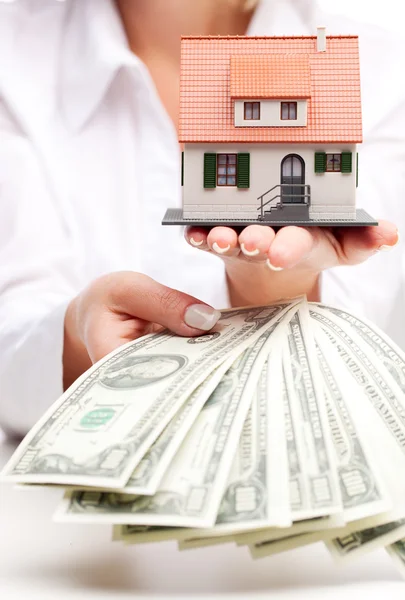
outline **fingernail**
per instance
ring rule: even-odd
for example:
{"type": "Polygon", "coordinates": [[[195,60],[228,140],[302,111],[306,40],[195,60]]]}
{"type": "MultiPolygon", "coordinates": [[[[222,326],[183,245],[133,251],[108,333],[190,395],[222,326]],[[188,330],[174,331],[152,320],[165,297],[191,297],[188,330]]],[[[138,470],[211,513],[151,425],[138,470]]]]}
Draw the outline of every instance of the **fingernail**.
{"type": "Polygon", "coordinates": [[[206,331],[210,330],[217,322],[221,316],[221,312],[209,306],[201,304],[193,304],[188,307],[185,312],[184,319],[185,323],[190,327],[206,331]]]}
{"type": "Polygon", "coordinates": [[[216,243],[218,242],[214,242],[212,246],[213,249],[216,253],[223,254],[229,251],[230,250],[230,246],[229,244],[225,247],[221,247],[216,243]]]}
{"type": "Polygon", "coordinates": [[[268,267],[268,268],[274,271],[279,271],[283,270],[283,267],[279,267],[275,266],[271,263],[269,259],[268,260],[267,258],[266,263],[268,267]]]}
{"type": "Polygon", "coordinates": [[[241,243],[241,249],[243,254],[250,257],[258,255],[260,252],[261,251],[257,248],[254,249],[249,251],[250,250],[247,250],[244,243],[241,243]]]}
{"type": "Polygon", "coordinates": [[[190,236],[189,241],[192,246],[198,247],[202,245],[204,241],[205,240],[196,241],[192,236],[191,238],[190,236]]]}

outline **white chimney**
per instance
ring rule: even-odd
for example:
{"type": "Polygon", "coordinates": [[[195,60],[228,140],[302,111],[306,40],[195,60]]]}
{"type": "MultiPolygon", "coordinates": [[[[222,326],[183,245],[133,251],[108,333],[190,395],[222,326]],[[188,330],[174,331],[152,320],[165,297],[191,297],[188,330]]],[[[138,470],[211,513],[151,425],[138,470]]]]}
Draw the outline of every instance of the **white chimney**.
{"type": "Polygon", "coordinates": [[[320,52],[326,52],[326,27],[324,26],[318,26],[317,29],[317,51],[320,52]]]}

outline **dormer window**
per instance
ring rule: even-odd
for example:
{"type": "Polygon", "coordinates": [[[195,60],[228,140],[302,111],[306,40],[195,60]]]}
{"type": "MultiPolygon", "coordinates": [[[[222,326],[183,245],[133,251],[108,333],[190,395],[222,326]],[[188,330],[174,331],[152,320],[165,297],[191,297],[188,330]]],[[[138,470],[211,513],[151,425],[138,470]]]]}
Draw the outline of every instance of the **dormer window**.
{"type": "Polygon", "coordinates": [[[281,102],[281,120],[297,120],[297,102],[281,102]]]}
{"type": "Polygon", "coordinates": [[[244,119],[247,120],[260,120],[260,102],[244,102],[244,119]]]}

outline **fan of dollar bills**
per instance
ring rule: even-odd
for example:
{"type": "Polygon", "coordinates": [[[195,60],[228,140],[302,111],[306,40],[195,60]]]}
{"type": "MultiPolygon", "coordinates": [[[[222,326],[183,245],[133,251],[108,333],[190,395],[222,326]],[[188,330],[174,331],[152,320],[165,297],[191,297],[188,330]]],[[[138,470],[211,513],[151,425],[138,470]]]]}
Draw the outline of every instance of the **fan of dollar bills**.
{"type": "Polygon", "coordinates": [[[248,546],[254,559],[321,540],[336,558],[345,559],[385,545],[400,569],[405,573],[405,355],[389,338],[371,324],[344,311],[299,299],[271,306],[226,310],[213,331],[198,338],[182,338],[168,332],[155,333],[123,346],[92,367],[49,409],[20,445],[3,471],[3,479],[26,485],[54,485],[68,488],[56,515],[57,520],[114,524],[113,538],[131,544],[176,539],[181,550],[229,542],[248,546]]]}

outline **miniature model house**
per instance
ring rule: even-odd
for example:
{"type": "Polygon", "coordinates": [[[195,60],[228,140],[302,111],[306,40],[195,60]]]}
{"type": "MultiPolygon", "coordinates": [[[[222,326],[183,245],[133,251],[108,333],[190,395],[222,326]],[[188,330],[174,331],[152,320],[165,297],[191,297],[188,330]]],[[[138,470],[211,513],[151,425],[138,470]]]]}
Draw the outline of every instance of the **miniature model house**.
{"type": "Polygon", "coordinates": [[[357,146],[362,140],[359,55],[357,36],[325,36],[325,28],[320,27],[316,36],[280,37],[184,37],[181,44],[180,121],[179,137],[184,149],[182,156],[183,211],[171,209],[166,213],[165,224],[186,223],[260,222],[275,223],[320,221],[324,224],[370,224],[374,221],[363,211],[356,211],[356,189],[358,182],[357,146]]]}

